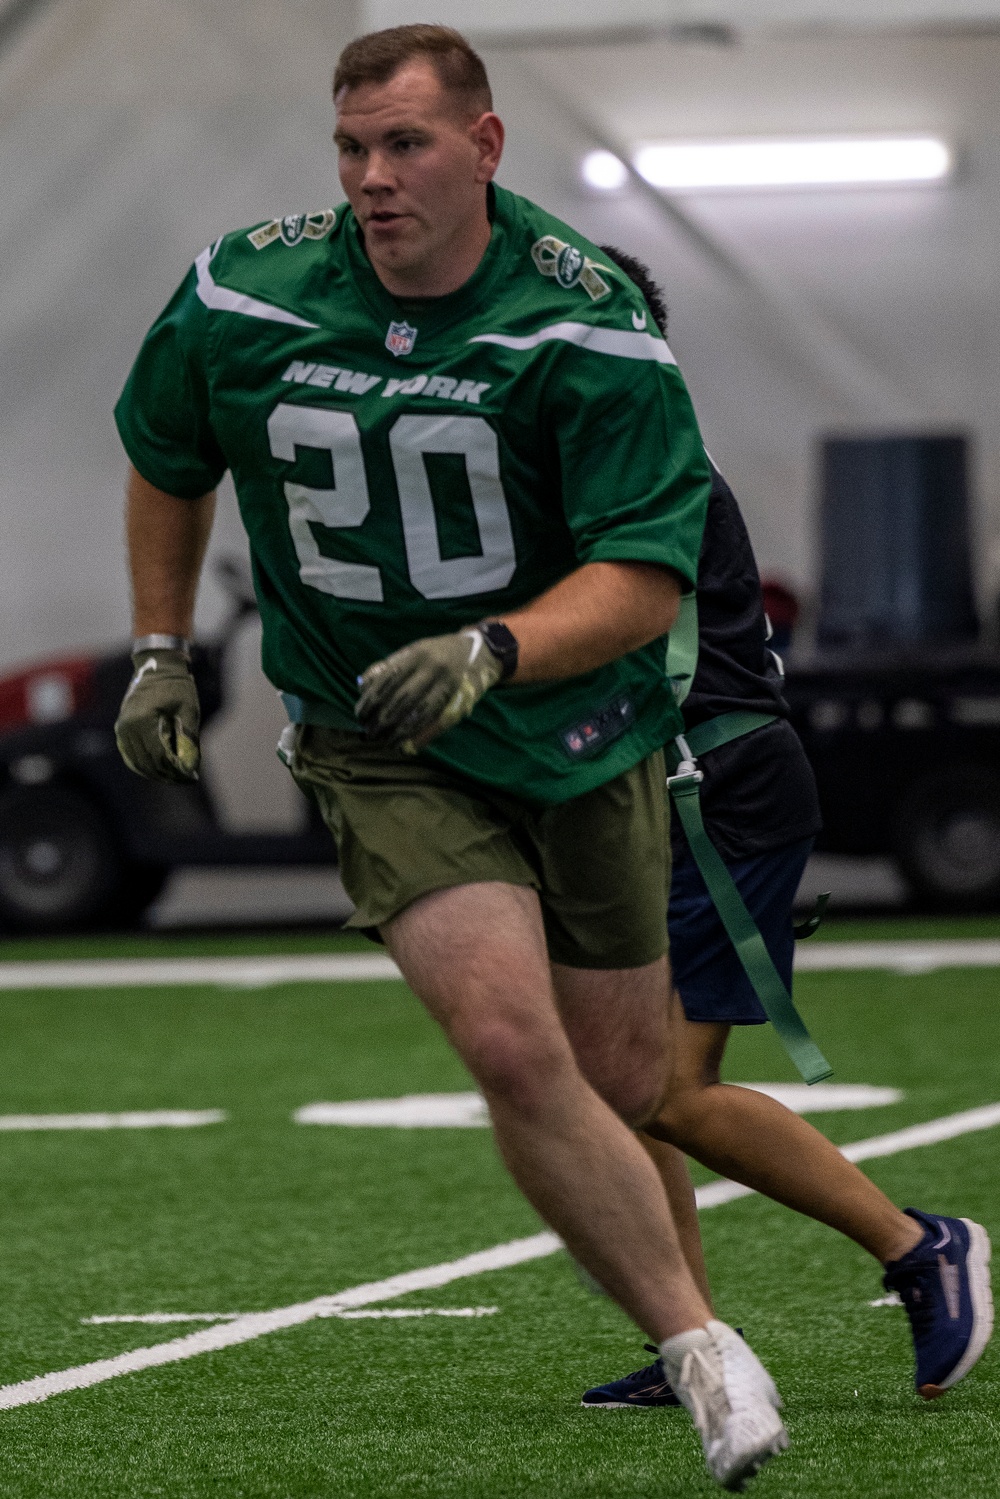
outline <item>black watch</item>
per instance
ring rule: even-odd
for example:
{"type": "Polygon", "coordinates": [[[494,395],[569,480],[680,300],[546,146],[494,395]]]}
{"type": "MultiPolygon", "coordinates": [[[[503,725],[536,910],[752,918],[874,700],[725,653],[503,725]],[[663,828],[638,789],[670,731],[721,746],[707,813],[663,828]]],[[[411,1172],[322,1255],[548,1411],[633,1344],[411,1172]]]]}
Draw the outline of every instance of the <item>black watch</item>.
{"type": "Polygon", "coordinates": [[[516,671],[518,660],[518,643],[516,638],[506,625],[495,619],[478,623],[477,627],[489,649],[500,662],[503,669],[502,681],[509,679],[516,671]]]}

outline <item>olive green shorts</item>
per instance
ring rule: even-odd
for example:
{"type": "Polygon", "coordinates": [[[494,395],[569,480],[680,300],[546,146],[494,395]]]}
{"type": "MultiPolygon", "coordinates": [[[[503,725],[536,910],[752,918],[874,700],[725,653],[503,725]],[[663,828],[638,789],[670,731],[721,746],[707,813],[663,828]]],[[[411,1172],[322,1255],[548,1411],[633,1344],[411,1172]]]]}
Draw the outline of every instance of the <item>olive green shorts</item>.
{"type": "Polygon", "coordinates": [[[473,883],[498,881],[533,888],[539,893],[550,958],[567,966],[603,969],[638,967],[654,961],[667,951],[667,902],[670,878],[669,810],[663,757],[659,751],[627,772],[585,795],[555,806],[532,803],[468,779],[428,761],[371,745],[359,735],[305,724],[297,730],[292,772],[302,789],[314,795],[337,844],[343,885],[357,908],[348,925],[377,930],[417,898],[433,891],[473,883]]]}

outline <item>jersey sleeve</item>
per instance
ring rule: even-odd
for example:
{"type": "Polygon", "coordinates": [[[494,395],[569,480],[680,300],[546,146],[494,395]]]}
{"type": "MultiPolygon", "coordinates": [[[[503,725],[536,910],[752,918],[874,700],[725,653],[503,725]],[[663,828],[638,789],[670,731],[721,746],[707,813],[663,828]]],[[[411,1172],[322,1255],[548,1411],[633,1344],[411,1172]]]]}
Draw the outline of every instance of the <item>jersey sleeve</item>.
{"type": "MultiPolygon", "coordinates": [[[[563,378],[555,382],[557,409],[551,414],[552,434],[557,446],[565,513],[581,563],[600,561],[650,561],[677,571],[687,591],[695,586],[712,474],[688,394],[675,364],[573,348],[563,354],[563,378]]],[[[666,345],[643,333],[639,337],[666,350],[666,345]]]]}
{"type": "Polygon", "coordinates": [[[211,426],[205,356],[205,309],[197,298],[194,267],[147,334],[115,408],[115,419],[125,450],[138,472],[157,489],[181,498],[197,498],[215,488],[228,466],[211,426]]]}

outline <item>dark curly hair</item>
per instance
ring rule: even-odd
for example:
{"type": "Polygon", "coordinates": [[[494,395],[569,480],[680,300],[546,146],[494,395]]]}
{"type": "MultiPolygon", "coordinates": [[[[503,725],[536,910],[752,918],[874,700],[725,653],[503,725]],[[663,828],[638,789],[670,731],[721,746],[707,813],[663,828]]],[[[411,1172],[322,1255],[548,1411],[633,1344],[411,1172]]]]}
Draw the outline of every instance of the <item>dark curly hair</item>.
{"type": "Polygon", "coordinates": [[[614,246],[603,245],[599,247],[603,254],[615,263],[636,286],[642,293],[652,313],[654,321],[665,339],[667,336],[668,312],[663,291],[654,280],[648,267],[635,257],[614,246]]]}

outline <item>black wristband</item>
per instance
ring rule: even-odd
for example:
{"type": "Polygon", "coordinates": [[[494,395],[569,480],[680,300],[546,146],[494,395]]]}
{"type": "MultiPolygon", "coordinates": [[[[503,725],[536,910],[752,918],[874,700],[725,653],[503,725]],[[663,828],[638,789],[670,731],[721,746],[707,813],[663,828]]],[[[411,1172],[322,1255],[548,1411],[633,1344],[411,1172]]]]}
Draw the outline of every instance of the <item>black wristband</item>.
{"type": "Polygon", "coordinates": [[[491,652],[500,662],[503,669],[502,680],[506,680],[512,676],[516,670],[518,662],[518,643],[516,638],[506,625],[496,620],[482,621],[476,626],[491,652]]]}

